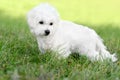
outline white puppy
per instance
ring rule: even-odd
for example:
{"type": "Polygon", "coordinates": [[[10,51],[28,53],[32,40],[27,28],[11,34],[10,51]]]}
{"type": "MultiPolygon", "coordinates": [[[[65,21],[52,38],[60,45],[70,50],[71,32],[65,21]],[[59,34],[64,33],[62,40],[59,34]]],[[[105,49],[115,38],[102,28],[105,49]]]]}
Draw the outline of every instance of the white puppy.
{"type": "Polygon", "coordinates": [[[67,57],[72,53],[79,53],[80,55],[84,55],[88,57],[91,61],[99,60],[102,61],[105,59],[110,59],[114,62],[118,60],[117,59],[115,56],[115,54],[110,54],[106,49],[106,48],[103,43],[101,38],[99,37],[95,31],[85,26],[76,24],[69,21],[65,21],[60,19],[58,12],[50,5],[45,3],[44,3],[42,4],[41,4],[30,11],[27,16],[27,19],[31,32],[36,36],[39,48],[42,53],[45,53],[46,49],[47,50],[57,51],[60,58],[61,57],[65,58],[67,57]]]}

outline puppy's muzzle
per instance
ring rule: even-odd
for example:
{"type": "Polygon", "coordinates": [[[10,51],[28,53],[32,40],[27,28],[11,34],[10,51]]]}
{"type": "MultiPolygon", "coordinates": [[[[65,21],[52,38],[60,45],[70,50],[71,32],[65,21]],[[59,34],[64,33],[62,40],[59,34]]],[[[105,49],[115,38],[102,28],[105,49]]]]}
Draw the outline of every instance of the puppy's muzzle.
{"type": "Polygon", "coordinates": [[[48,36],[50,34],[50,30],[45,30],[45,36],[48,36]]]}

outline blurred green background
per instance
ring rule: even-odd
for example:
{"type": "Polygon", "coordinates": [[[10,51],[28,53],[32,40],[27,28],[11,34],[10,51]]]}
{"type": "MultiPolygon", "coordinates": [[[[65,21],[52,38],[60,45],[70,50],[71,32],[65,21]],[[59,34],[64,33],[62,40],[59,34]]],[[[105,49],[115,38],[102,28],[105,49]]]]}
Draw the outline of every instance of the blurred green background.
{"type": "Polygon", "coordinates": [[[62,18],[62,19],[69,20],[76,22],[88,24],[97,24],[95,25],[104,24],[115,24],[119,25],[120,21],[120,0],[73,0],[75,1],[71,0],[0,0],[0,16],[1,14],[3,15],[7,15],[15,18],[20,17],[26,17],[26,13],[32,8],[37,5],[41,3],[39,2],[48,2],[58,9],[59,12],[62,18]]]}

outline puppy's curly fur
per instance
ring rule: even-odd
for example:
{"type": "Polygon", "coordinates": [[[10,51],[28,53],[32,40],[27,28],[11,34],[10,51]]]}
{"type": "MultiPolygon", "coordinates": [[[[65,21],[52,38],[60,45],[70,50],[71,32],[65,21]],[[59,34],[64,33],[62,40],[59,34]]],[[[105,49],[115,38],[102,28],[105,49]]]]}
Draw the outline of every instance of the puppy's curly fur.
{"type": "Polygon", "coordinates": [[[60,57],[66,58],[67,57],[72,53],[76,52],[80,54],[80,55],[84,55],[88,57],[91,61],[99,60],[102,61],[105,59],[110,59],[114,62],[117,61],[115,54],[110,54],[109,51],[107,51],[105,46],[104,45],[102,40],[97,34],[94,30],[82,25],[79,25],[69,21],[61,20],[59,15],[55,8],[50,5],[46,3],[43,3],[38,6],[34,8],[28,13],[27,18],[27,19],[31,32],[36,36],[39,48],[42,53],[45,53],[45,51],[51,49],[49,50],[57,51],[60,57]]]}

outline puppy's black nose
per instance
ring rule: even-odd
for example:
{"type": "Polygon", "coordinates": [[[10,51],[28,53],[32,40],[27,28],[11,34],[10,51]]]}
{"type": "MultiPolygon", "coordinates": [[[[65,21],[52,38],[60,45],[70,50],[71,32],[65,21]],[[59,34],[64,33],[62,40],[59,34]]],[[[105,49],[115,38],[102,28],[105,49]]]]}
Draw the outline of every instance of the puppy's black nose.
{"type": "Polygon", "coordinates": [[[46,36],[50,34],[50,30],[45,30],[45,34],[46,36]]]}

